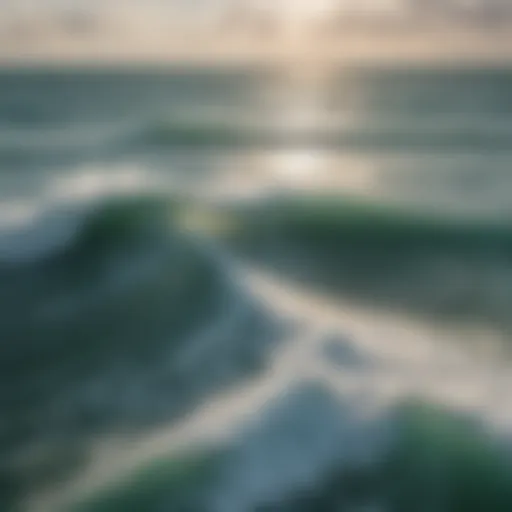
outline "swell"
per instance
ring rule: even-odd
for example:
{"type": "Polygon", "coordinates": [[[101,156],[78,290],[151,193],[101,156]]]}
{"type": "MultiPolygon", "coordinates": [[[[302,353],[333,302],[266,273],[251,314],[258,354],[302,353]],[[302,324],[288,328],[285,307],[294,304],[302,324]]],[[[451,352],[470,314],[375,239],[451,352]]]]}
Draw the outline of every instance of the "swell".
{"type": "Polygon", "coordinates": [[[361,120],[355,119],[349,123],[344,122],[344,113],[340,111],[334,119],[324,119],[322,123],[303,126],[292,122],[283,126],[273,113],[249,113],[238,117],[215,118],[187,116],[174,119],[157,119],[142,123],[137,119],[123,125],[101,124],[77,129],[73,127],[36,130],[24,130],[0,129],[0,162],[10,166],[37,160],[43,161],[49,159],[53,161],[92,157],[104,157],[169,148],[245,148],[312,147],[336,150],[349,149],[365,151],[393,151],[412,152],[423,150],[444,152],[465,150],[473,152],[478,150],[509,151],[512,138],[512,126],[507,122],[474,118],[454,118],[439,116],[432,119],[413,117],[398,119],[391,117],[384,122],[366,118],[363,112],[361,120]]]}
{"type": "Polygon", "coordinates": [[[463,120],[454,124],[446,121],[441,116],[432,123],[424,122],[418,119],[412,119],[381,124],[355,122],[353,126],[349,126],[326,123],[322,126],[296,126],[280,127],[279,123],[238,120],[234,119],[206,121],[181,119],[172,121],[157,121],[137,129],[129,130],[124,139],[122,146],[133,149],[153,149],[169,147],[225,147],[270,148],[283,146],[314,147],[329,149],[386,150],[414,151],[424,149],[439,151],[468,150],[472,151],[488,149],[503,151],[509,151],[512,134],[512,127],[507,125],[468,122],[463,120]]]}
{"type": "Polygon", "coordinates": [[[365,303],[449,319],[484,322],[509,331],[512,264],[512,227],[507,219],[482,220],[454,218],[345,197],[331,198],[308,197],[284,199],[236,211],[240,228],[232,234],[231,242],[234,248],[255,262],[320,288],[326,292],[344,295],[365,303]]]}

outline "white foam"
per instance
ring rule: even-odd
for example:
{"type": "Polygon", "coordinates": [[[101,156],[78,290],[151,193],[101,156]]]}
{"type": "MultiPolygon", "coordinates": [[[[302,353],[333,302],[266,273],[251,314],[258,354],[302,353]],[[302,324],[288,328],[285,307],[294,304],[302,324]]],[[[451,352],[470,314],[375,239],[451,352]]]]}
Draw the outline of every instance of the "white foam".
{"type": "Polygon", "coordinates": [[[136,166],[121,166],[107,169],[90,166],[81,168],[69,176],[60,176],[50,182],[45,191],[45,195],[52,202],[86,201],[116,195],[130,194],[155,189],[157,185],[155,177],[145,170],[136,166]]]}
{"type": "Polygon", "coordinates": [[[134,166],[102,167],[89,166],[69,171],[67,175],[56,174],[36,196],[12,198],[0,203],[0,261],[23,262],[36,260],[67,245],[72,239],[83,217],[96,202],[113,197],[126,196],[158,189],[159,181],[146,170],[134,166]]]}

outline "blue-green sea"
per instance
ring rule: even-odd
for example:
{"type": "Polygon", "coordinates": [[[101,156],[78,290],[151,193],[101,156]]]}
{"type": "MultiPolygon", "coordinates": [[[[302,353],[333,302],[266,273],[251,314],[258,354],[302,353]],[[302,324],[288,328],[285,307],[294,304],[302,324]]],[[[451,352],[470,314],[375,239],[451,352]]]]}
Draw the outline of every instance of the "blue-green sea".
{"type": "Polygon", "coordinates": [[[177,512],[333,512],[342,511],[441,512],[512,511],[512,474],[508,450],[512,421],[507,390],[512,381],[510,354],[512,292],[512,69],[457,67],[349,67],[313,70],[264,68],[92,68],[16,67],[0,69],[0,511],[177,512]]]}

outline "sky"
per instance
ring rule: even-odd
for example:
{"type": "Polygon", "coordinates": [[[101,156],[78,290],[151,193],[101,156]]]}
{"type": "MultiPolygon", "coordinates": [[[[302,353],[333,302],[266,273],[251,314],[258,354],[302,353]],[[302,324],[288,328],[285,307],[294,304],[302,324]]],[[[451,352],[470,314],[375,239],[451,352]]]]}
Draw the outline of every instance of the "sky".
{"type": "Polygon", "coordinates": [[[343,54],[374,51],[379,54],[384,52],[383,43],[390,44],[388,53],[399,52],[446,54],[447,39],[462,36],[453,48],[455,53],[475,53],[474,44],[482,45],[481,53],[499,53],[508,51],[504,46],[512,47],[507,41],[497,44],[493,34],[498,24],[485,22],[480,11],[473,18],[477,32],[465,31],[469,25],[450,21],[458,18],[446,16],[444,7],[455,2],[467,5],[477,2],[487,6],[493,2],[502,2],[511,7],[509,16],[493,16],[498,20],[509,20],[505,26],[512,40],[512,0],[0,0],[0,59],[20,55],[34,56],[39,54],[64,55],[116,55],[120,53],[130,55],[155,54],[158,58],[190,51],[217,51],[212,38],[218,36],[219,50],[234,53],[261,51],[276,52],[276,37],[281,38],[280,46],[291,46],[296,53],[314,51],[316,41],[320,46],[324,40],[316,27],[333,27],[322,22],[328,21],[336,6],[373,15],[392,12],[396,17],[370,17],[371,23],[353,24],[354,31],[347,31],[344,24],[336,33],[341,46],[330,50],[343,54]],[[236,5],[253,6],[258,12],[266,8],[276,14],[270,27],[272,38],[260,37],[261,18],[232,17],[223,8],[236,5]],[[427,10],[437,5],[438,9],[432,20],[441,19],[441,25],[422,24],[427,17],[421,9],[412,11],[407,7],[412,5],[423,5],[427,10]],[[63,8],[69,14],[69,9],[96,12],[94,17],[62,16],[58,11],[63,8]],[[374,19],[387,20],[399,20],[399,25],[393,25],[393,30],[373,30],[380,25],[374,19]],[[475,41],[479,27],[484,27],[484,42],[475,41]],[[343,44],[350,37],[354,37],[352,46],[343,44]],[[443,37],[438,37],[440,25],[444,27],[443,37]],[[209,38],[211,46],[204,45],[204,37],[209,38]],[[317,17],[321,24],[313,23],[317,17]],[[356,40],[361,34],[365,39],[356,40]],[[410,37],[405,45],[404,37],[410,37]]]}
{"type": "Polygon", "coordinates": [[[111,5],[144,5],[148,6],[179,7],[185,11],[193,9],[215,10],[228,4],[241,3],[260,7],[264,6],[287,13],[291,16],[296,14],[303,15],[313,15],[322,12],[334,5],[355,7],[363,4],[376,7],[394,5],[399,5],[404,0],[0,0],[0,6],[13,8],[43,6],[75,6],[96,8],[100,6],[111,5]]]}
{"type": "Polygon", "coordinates": [[[392,6],[397,7],[405,0],[0,0],[0,9],[5,17],[8,12],[29,14],[49,9],[72,9],[89,10],[99,13],[117,8],[120,12],[134,8],[149,13],[154,12],[160,8],[167,9],[172,8],[174,13],[181,12],[185,16],[201,18],[220,13],[227,7],[238,5],[251,7],[258,11],[267,10],[284,20],[302,22],[324,16],[333,10],[335,6],[361,7],[369,10],[392,6]]]}
{"type": "Polygon", "coordinates": [[[486,5],[499,3],[512,6],[512,0],[0,0],[0,7],[4,12],[13,11],[37,9],[60,6],[70,8],[79,8],[96,10],[108,8],[112,6],[124,7],[129,5],[143,7],[151,10],[158,6],[167,8],[172,7],[187,13],[194,12],[198,14],[217,11],[227,5],[236,3],[256,6],[260,8],[266,6],[291,19],[296,18],[302,19],[316,16],[329,11],[333,5],[351,10],[355,9],[368,11],[393,10],[399,10],[405,6],[414,4],[435,5],[439,6],[452,4],[461,6],[486,5]]]}
{"type": "MultiPolygon", "coordinates": [[[[295,13],[312,14],[323,11],[332,5],[345,6],[353,8],[363,5],[370,8],[393,7],[409,3],[418,3],[418,0],[0,0],[0,8],[7,8],[45,6],[75,6],[96,8],[100,6],[111,5],[128,5],[165,6],[163,7],[177,6],[185,10],[197,8],[202,9],[215,9],[226,4],[237,2],[244,4],[252,4],[258,6],[266,4],[291,15],[295,13]]],[[[500,2],[506,4],[511,4],[512,0],[424,0],[423,3],[441,4],[456,3],[469,5],[477,3],[500,2]]]]}
{"type": "Polygon", "coordinates": [[[474,9],[478,5],[487,7],[492,4],[507,5],[511,8],[507,17],[495,13],[494,18],[512,19],[512,0],[0,0],[0,28],[10,24],[13,19],[16,25],[22,15],[23,23],[29,18],[31,25],[37,25],[41,19],[47,19],[52,23],[60,18],[54,16],[54,12],[75,10],[84,11],[92,11],[102,27],[110,26],[112,22],[118,26],[125,25],[137,30],[143,26],[149,27],[154,24],[155,29],[161,25],[169,26],[170,21],[176,26],[214,27],[218,21],[224,22],[226,16],[234,6],[251,7],[256,11],[270,11],[285,33],[289,27],[295,33],[301,33],[303,27],[307,27],[309,22],[317,19],[328,20],[333,13],[343,11],[363,13],[375,17],[390,13],[405,21],[406,25],[413,27],[416,21],[428,18],[427,10],[436,10],[435,18],[452,20],[464,12],[459,9],[454,16],[447,7],[451,5],[473,10],[472,20],[492,19],[482,10],[474,9]],[[39,13],[48,13],[42,18],[39,13]],[[292,29],[299,27],[297,32],[292,29]]]}

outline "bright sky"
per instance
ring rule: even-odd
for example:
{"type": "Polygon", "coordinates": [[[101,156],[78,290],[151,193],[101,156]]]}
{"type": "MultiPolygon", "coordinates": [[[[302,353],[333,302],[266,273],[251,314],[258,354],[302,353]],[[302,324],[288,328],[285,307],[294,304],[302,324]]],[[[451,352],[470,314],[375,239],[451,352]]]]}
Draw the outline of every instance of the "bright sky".
{"type": "Polygon", "coordinates": [[[384,2],[398,2],[402,0],[252,0],[0,0],[0,12],[5,16],[7,10],[13,12],[24,12],[28,14],[37,12],[46,8],[63,8],[77,7],[99,11],[109,10],[114,7],[128,10],[127,7],[136,8],[140,12],[145,10],[149,13],[154,12],[156,8],[170,8],[182,10],[184,14],[195,16],[199,19],[213,13],[236,4],[252,6],[258,10],[267,9],[272,12],[292,23],[300,23],[323,15],[335,6],[352,3],[354,5],[370,4],[375,6],[384,2]]]}
{"type": "MultiPolygon", "coordinates": [[[[279,10],[291,16],[314,16],[323,12],[334,5],[341,7],[377,9],[384,8],[396,8],[411,0],[0,0],[0,8],[11,7],[59,6],[77,6],[98,7],[110,5],[130,5],[171,7],[178,6],[186,10],[205,8],[209,9],[231,4],[238,2],[242,4],[251,4],[257,7],[269,6],[275,10],[279,10]]],[[[435,3],[455,3],[468,4],[486,2],[490,0],[436,0],[435,3]]],[[[510,3],[512,0],[494,0],[494,2],[510,3]]]]}
{"type": "MultiPolygon", "coordinates": [[[[335,7],[373,14],[393,10],[404,25],[398,26],[412,29],[400,33],[410,44],[377,30],[373,33],[363,24],[365,39],[358,38],[362,34],[347,32],[347,37],[355,37],[351,44],[345,45],[342,36],[332,48],[332,54],[347,58],[370,55],[387,56],[410,54],[415,60],[420,53],[428,58],[446,58],[447,46],[452,45],[454,58],[463,58],[474,53],[484,57],[504,54],[504,58],[512,58],[512,45],[505,41],[498,46],[494,36],[478,42],[473,33],[465,32],[465,24],[460,25],[463,30],[454,35],[453,27],[443,25],[447,30],[442,39],[435,24],[435,34],[425,33],[415,31],[415,16],[402,16],[402,7],[419,4],[420,0],[0,0],[0,59],[29,55],[33,58],[103,58],[166,59],[207,54],[234,56],[259,54],[271,58],[281,55],[300,55],[302,59],[313,61],[320,56],[328,58],[329,51],[323,44],[328,39],[316,38],[317,31],[309,29],[308,22],[320,17],[326,20],[335,7]],[[240,27],[255,37],[246,37],[230,25],[236,18],[224,16],[226,8],[236,7],[237,3],[260,11],[266,8],[276,15],[277,24],[269,26],[277,29],[269,39],[257,37],[258,31],[252,31],[251,19],[241,19],[240,27]],[[56,15],[56,7],[77,8],[97,12],[96,20],[89,24],[89,18],[66,18],[56,15]],[[213,41],[212,37],[220,34],[218,47],[205,45],[203,35],[213,41]],[[275,37],[282,38],[276,48],[275,37]],[[236,39],[237,45],[232,44],[231,34],[236,39]],[[176,15],[176,7],[184,16],[176,15]]],[[[421,0],[424,6],[441,6],[457,3],[487,5],[500,2],[511,6],[512,0],[421,0]]],[[[308,76],[311,72],[303,66],[308,76]]]]}
{"type": "MultiPolygon", "coordinates": [[[[202,8],[214,8],[228,4],[234,4],[233,0],[102,0],[0,0],[0,7],[5,6],[13,7],[42,5],[57,6],[93,6],[118,5],[128,4],[135,5],[148,5],[152,6],[159,5],[163,7],[175,6],[179,6],[185,9],[202,8]]],[[[402,0],[237,0],[242,4],[251,4],[258,7],[264,7],[265,5],[273,9],[282,11],[292,15],[315,15],[322,12],[334,5],[351,5],[355,6],[365,4],[376,6],[380,4],[396,4],[402,0]]]]}
{"type": "MultiPolygon", "coordinates": [[[[419,0],[0,0],[0,13],[5,19],[8,11],[17,12],[21,11],[30,14],[43,10],[47,7],[78,7],[95,11],[108,11],[115,7],[119,16],[136,8],[137,16],[153,13],[160,17],[159,8],[172,9],[176,14],[176,9],[180,10],[192,20],[203,20],[211,15],[238,4],[251,6],[258,10],[267,9],[277,15],[292,26],[302,24],[312,19],[326,15],[335,8],[369,13],[390,12],[402,12],[403,8],[417,4],[419,0]]],[[[512,0],[422,0],[421,4],[443,5],[456,4],[468,6],[494,4],[511,5],[512,0]]]]}

